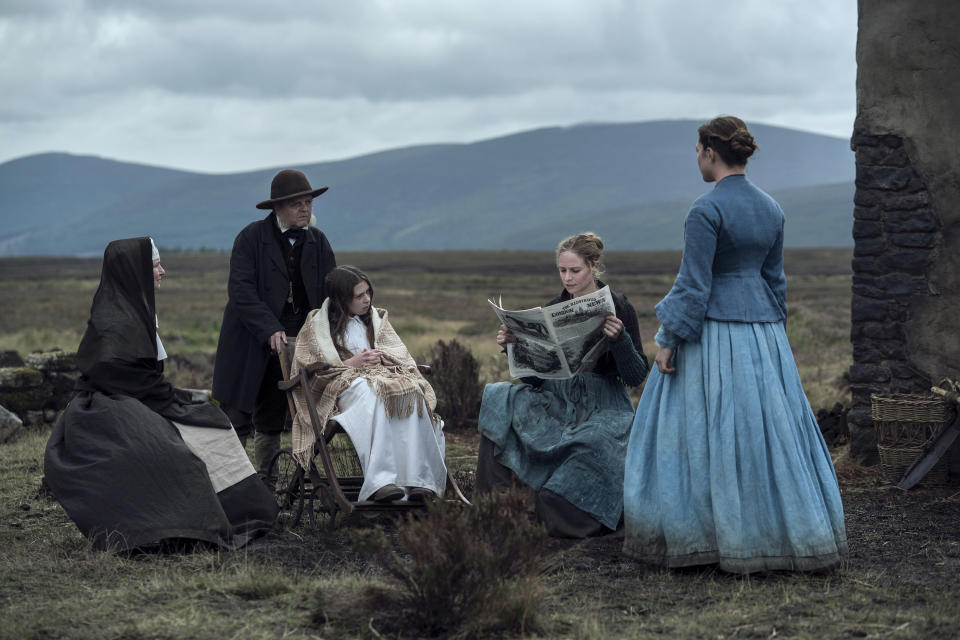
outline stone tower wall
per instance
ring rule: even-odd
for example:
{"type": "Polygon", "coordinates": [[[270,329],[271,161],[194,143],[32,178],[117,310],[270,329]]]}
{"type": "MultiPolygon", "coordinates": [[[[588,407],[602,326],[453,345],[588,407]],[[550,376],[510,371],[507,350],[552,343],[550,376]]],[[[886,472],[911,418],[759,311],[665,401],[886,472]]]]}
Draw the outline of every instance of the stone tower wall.
{"type": "Polygon", "coordinates": [[[960,380],[960,37],[960,3],[953,0],[859,0],[857,115],[852,140],[857,166],[853,233],[856,244],[853,265],[852,326],[853,362],[850,375],[853,402],[848,417],[853,455],[862,460],[876,460],[876,442],[870,416],[870,392],[924,392],[943,376],[960,380]]]}

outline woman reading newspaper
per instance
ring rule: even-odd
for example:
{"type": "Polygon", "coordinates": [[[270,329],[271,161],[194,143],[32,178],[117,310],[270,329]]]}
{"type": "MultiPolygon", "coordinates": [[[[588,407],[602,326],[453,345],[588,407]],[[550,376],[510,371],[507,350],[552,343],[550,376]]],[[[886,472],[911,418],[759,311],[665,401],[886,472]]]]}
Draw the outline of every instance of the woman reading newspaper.
{"type": "MultiPolygon", "coordinates": [[[[479,492],[507,488],[514,484],[527,486],[533,492],[535,513],[551,535],[559,537],[584,537],[616,530],[621,519],[623,470],[626,447],[634,410],[625,385],[640,386],[649,369],[643,353],[636,312],[625,296],[611,291],[616,314],[607,314],[603,321],[604,351],[589,371],[582,370],[564,379],[523,378],[521,384],[502,382],[485,386],[479,419],[480,443],[476,483],[479,492]]],[[[557,266],[564,290],[548,306],[591,294],[607,285],[597,279],[602,270],[603,243],[599,237],[589,232],[565,238],[556,248],[557,266]]],[[[502,346],[518,342],[515,333],[502,324],[496,342],[502,346]]]]}

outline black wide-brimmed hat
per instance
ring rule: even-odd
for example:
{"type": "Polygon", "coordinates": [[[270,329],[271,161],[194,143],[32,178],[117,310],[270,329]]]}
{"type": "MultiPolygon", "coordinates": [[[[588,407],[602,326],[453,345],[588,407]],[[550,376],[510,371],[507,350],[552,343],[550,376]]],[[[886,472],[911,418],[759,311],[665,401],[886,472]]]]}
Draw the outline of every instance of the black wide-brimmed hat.
{"type": "Polygon", "coordinates": [[[297,197],[308,195],[314,198],[329,190],[327,186],[313,189],[302,171],[291,169],[286,169],[279,172],[272,180],[270,199],[256,204],[257,209],[273,209],[278,202],[297,197]]]}

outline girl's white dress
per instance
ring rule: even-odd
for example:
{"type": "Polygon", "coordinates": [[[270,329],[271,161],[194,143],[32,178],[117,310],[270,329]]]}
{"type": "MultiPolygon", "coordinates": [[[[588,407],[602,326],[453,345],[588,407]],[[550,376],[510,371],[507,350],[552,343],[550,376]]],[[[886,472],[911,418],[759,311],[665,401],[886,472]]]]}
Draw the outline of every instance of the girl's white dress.
{"type": "MultiPolygon", "coordinates": [[[[446,478],[445,441],[442,431],[442,422],[434,427],[425,411],[421,417],[415,410],[407,418],[392,418],[387,416],[384,406],[367,380],[360,376],[336,399],[339,412],[333,419],[339,423],[350,437],[359,458],[364,474],[364,481],[359,494],[359,500],[366,500],[378,489],[388,484],[393,484],[408,491],[412,487],[426,488],[440,495],[444,494],[446,478]]],[[[371,348],[364,324],[355,315],[348,322],[344,337],[344,346],[353,354],[371,348]]]]}

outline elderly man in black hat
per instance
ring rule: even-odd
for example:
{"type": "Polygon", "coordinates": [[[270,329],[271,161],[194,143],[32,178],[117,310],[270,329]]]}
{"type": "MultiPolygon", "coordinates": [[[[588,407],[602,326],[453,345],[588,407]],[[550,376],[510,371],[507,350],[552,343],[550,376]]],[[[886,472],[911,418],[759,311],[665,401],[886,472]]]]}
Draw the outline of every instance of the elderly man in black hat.
{"type": "Polygon", "coordinates": [[[280,448],[280,440],[287,409],[285,396],[276,386],[282,375],[277,353],[291,336],[297,335],[309,311],[320,307],[325,298],[324,281],[326,274],[336,266],[334,253],[324,233],[310,225],[313,199],[326,191],[328,187],[312,188],[303,172],[287,169],[278,173],[271,183],[271,198],[257,204],[256,208],[273,210],[264,219],[250,223],[236,237],[230,259],[228,295],[220,333],[213,379],[213,395],[225,408],[242,441],[254,430],[254,456],[256,469],[269,485],[268,471],[271,460],[280,448]]]}

